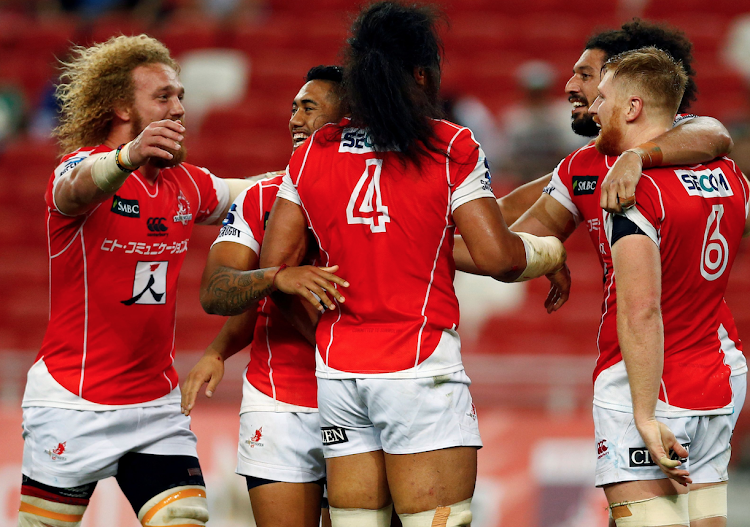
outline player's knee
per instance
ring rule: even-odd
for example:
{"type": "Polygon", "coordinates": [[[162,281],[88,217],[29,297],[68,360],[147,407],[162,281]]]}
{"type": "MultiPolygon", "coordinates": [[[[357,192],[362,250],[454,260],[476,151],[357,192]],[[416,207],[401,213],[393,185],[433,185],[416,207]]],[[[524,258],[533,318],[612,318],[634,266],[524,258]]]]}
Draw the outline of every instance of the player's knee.
{"type": "Polygon", "coordinates": [[[190,485],[171,488],[155,496],[144,504],[138,514],[138,519],[144,527],[165,527],[173,525],[187,526],[188,525],[205,526],[209,518],[206,496],[205,487],[197,485],[190,485]]]}
{"type": "Polygon", "coordinates": [[[688,494],[689,517],[690,521],[695,521],[715,517],[727,517],[727,484],[722,483],[717,485],[690,490],[688,494]]]}
{"type": "Polygon", "coordinates": [[[76,527],[80,526],[87,504],[83,505],[77,505],[53,501],[39,497],[30,496],[21,494],[21,504],[19,508],[18,523],[18,527],[76,527]]]}
{"type": "Polygon", "coordinates": [[[393,508],[392,504],[378,510],[364,509],[356,509],[329,507],[329,511],[332,525],[336,527],[390,527],[393,508]]]}
{"type": "Polygon", "coordinates": [[[688,497],[686,493],[680,495],[660,496],[643,500],[610,504],[610,510],[617,527],[656,527],[678,525],[689,526],[690,520],[688,513],[688,497]]]}
{"type": "Polygon", "coordinates": [[[470,507],[472,499],[468,499],[446,507],[438,507],[435,509],[413,514],[398,514],[403,527],[459,527],[471,525],[472,517],[470,507]]]}

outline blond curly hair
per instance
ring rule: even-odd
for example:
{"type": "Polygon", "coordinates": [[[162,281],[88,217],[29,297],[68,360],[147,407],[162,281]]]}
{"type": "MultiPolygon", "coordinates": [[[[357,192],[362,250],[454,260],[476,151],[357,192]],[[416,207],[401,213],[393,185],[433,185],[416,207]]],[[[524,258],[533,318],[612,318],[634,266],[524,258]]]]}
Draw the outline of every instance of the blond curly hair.
{"type": "Polygon", "coordinates": [[[116,104],[128,106],[134,102],[134,83],[131,72],[138,66],[152,64],[165,64],[179,73],[179,66],[162,43],[146,34],[135,36],[118,36],[90,47],[75,46],[71,50],[72,59],[68,62],[61,62],[60,84],[56,86],[55,94],[60,104],[61,112],[59,123],[52,134],[58,139],[63,154],[82,147],[102,144],[110,132],[116,104]]]}

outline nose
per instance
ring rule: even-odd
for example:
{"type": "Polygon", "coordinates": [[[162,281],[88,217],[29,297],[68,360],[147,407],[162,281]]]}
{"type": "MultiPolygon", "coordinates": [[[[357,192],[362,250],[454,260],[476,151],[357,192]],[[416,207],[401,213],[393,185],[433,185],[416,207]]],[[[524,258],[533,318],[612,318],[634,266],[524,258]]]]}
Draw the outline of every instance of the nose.
{"type": "Polygon", "coordinates": [[[302,118],[302,108],[298,108],[292,111],[292,114],[290,120],[290,127],[295,127],[304,125],[304,120],[302,118]]]}
{"type": "Polygon", "coordinates": [[[185,115],[185,110],[181,99],[175,96],[173,99],[173,102],[170,109],[170,115],[175,118],[180,118],[185,115]]]}
{"type": "Polygon", "coordinates": [[[597,111],[601,104],[601,100],[600,97],[596,97],[596,98],[590,106],[588,110],[589,114],[593,115],[597,115],[597,111]]]}
{"type": "Polygon", "coordinates": [[[566,82],[565,88],[565,92],[571,94],[580,92],[580,87],[575,74],[566,82]]]}

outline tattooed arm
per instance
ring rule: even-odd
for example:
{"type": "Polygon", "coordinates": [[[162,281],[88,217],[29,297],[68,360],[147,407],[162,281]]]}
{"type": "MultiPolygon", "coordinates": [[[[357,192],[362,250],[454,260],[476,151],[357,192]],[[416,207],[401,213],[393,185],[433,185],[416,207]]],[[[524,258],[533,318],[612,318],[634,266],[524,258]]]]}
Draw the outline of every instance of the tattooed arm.
{"type": "Polygon", "coordinates": [[[251,308],[256,302],[277,290],[289,294],[296,294],[305,298],[317,309],[321,311],[325,309],[321,301],[328,307],[335,306],[327,295],[335,296],[339,301],[343,301],[343,297],[333,284],[348,286],[345,280],[333,274],[339,267],[321,268],[309,266],[281,268],[273,267],[258,269],[258,255],[246,245],[230,242],[218,242],[211,248],[201,282],[200,301],[206,313],[228,316],[237,315],[251,308]]]}

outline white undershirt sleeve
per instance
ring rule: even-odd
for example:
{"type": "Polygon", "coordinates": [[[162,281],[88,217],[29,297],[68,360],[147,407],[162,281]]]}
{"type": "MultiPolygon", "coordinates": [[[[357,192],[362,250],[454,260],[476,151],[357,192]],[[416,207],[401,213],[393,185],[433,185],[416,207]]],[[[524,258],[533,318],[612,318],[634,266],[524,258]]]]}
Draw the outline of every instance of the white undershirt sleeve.
{"type": "Polygon", "coordinates": [[[282,182],[280,186],[277,194],[277,198],[282,198],[292,202],[298,205],[301,205],[301,200],[297,191],[288,173],[288,167],[282,179],[282,182]]]}

